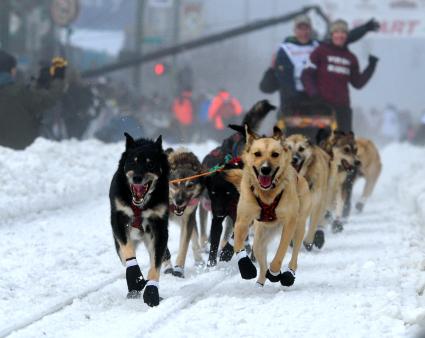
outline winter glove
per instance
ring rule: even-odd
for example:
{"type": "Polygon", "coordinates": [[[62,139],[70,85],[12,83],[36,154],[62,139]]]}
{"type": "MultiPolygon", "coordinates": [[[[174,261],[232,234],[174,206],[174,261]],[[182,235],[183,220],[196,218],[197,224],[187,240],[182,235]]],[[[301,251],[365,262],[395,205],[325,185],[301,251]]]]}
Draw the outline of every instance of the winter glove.
{"type": "Polygon", "coordinates": [[[64,79],[65,77],[66,70],[68,63],[64,58],[60,57],[54,57],[51,62],[51,65],[49,69],[50,74],[53,79],[64,79]]]}
{"type": "Polygon", "coordinates": [[[366,27],[368,31],[378,31],[380,27],[380,23],[373,18],[366,22],[366,27]]]}
{"type": "Polygon", "coordinates": [[[370,54],[369,57],[369,63],[372,64],[376,64],[378,62],[379,58],[375,56],[370,54]]]}

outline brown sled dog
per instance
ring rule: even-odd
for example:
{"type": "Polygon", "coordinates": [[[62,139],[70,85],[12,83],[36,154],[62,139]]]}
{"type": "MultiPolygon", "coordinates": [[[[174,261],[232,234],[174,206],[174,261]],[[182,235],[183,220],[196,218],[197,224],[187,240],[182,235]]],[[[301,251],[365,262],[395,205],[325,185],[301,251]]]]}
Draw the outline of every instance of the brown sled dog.
{"type": "MultiPolygon", "coordinates": [[[[200,243],[198,233],[196,218],[196,213],[204,187],[202,178],[195,178],[195,179],[170,183],[169,188],[169,196],[170,220],[174,221],[180,225],[180,241],[178,253],[176,260],[176,265],[172,269],[171,258],[163,263],[165,269],[163,273],[170,273],[177,277],[184,278],[184,269],[189,243],[191,240],[193,253],[196,265],[203,265],[200,243]]],[[[202,170],[201,163],[195,154],[183,148],[180,148],[174,151],[168,149],[168,159],[170,167],[170,181],[176,180],[200,174],[202,170]]]]}
{"type": "Polygon", "coordinates": [[[253,250],[260,267],[257,283],[262,286],[267,278],[272,282],[279,282],[286,287],[294,284],[298,254],[304,235],[305,223],[311,209],[311,197],[306,180],[298,174],[291,164],[291,153],[283,144],[284,140],[281,130],[275,126],[273,137],[261,137],[254,133],[246,127],[246,144],[242,156],[244,170],[230,170],[227,174],[227,179],[236,185],[240,191],[240,198],[238,203],[234,234],[234,248],[237,255],[239,269],[243,279],[251,279],[257,276],[256,268],[244,250],[244,243],[250,224],[254,221],[254,239],[253,250]],[[267,247],[274,234],[280,234],[280,243],[269,268],[267,268],[267,247]],[[282,273],[281,266],[291,240],[295,241],[288,269],[282,273]]]}
{"type": "Polygon", "coordinates": [[[292,153],[292,164],[299,174],[306,179],[311,193],[312,203],[312,207],[308,231],[303,243],[308,252],[312,250],[313,244],[320,249],[324,243],[324,231],[321,229],[317,229],[318,225],[324,226],[327,203],[328,185],[330,156],[319,147],[315,145],[306,137],[300,134],[297,134],[286,137],[285,144],[292,153]]]}
{"type": "Polygon", "coordinates": [[[356,203],[356,207],[357,211],[361,212],[362,211],[367,200],[371,195],[373,191],[380,174],[382,166],[379,153],[376,147],[372,141],[367,139],[361,138],[356,138],[357,152],[357,156],[360,162],[360,166],[356,177],[364,177],[366,182],[360,200],[356,203]]]}

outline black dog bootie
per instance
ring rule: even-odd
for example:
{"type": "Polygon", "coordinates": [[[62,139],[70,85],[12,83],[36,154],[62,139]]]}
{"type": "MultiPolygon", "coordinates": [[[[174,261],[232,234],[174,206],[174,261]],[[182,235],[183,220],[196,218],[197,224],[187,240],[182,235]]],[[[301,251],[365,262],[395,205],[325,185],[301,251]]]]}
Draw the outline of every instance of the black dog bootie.
{"type": "Polygon", "coordinates": [[[237,253],[238,263],[239,270],[242,278],[245,279],[252,279],[256,277],[257,275],[257,270],[255,266],[247,255],[246,251],[244,250],[241,251],[237,253]]]}
{"type": "Polygon", "coordinates": [[[159,284],[157,281],[147,281],[147,282],[144,293],[143,294],[143,299],[146,304],[151,307],[159,305],[160,298],[159,296],[159,292],[158,288],[159,284]]]}

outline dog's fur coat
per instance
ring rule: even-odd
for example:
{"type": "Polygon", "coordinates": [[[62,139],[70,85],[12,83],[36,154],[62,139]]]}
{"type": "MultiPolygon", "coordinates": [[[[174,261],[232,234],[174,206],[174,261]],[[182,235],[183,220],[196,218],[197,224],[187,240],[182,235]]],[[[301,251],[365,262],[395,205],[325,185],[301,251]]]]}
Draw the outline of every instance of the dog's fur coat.
{"type": "Polygon", "coordinates": [[[299,250],[304,236],[306,220],[311,211],[311,198],[307,181],[297,173],[291,164],[291,153],[283,144],[283,136],[280,130],[275,126],[273,137],[260,137],[246,127],[247,131],[245,148],[242,157],[244,164],[244,170],[232,170],[228,172],[227,179],[239,187],[240,195],[237,211],[237,219],[235,225],[234,248],[237,255],[239,268],[242,278],[247,279],[255,278],[257,274],[255,267],[244,251],[244,241],[251,223],[254,222],[254,241],[253,250],[260,267],[260,271],[257,281],[258,285],[263,285],[267,277],[272,283],[280,281],[282,285],[290,286],[294,282],[299,250]],[[271,239],[280,232],[280,243],[268,270],[267,268],[267,246],[271,239]],[[288,270],[283,273],[280,272],[283,260],[291,240],[295,241],[288,270]]]}
{"type": "Polygon", "coordinates": [[[109,193],[111,209],[111,224],[116,248],[121,261],[127,266],[126,275],[129,298],[139,297],[144,287],[145,289],[143,296],[145,302],[151,307],[159,304],[158,284],[159,280],[161,263],[167,251],[168,233],[168,184],[169,168],[167,158],[162,148],[162,142],[161,135],[155,142],[144,139],[135,140],[126,132],[126,147],[112,180],[109,193]],[[136,246],[143,241],[149,253],[150,259],[150,267],[147,277],[147,281],[144,279],[136,260],[136,246]]]}

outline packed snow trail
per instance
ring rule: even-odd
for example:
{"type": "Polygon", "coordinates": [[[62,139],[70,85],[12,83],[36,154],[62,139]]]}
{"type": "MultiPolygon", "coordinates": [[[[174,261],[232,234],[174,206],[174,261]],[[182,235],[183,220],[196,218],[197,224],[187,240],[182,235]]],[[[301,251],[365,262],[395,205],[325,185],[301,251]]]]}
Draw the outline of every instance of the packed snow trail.
{"type": "MultiPolygon", "coordinates": [[[[341,234],[327,233],[325,246],[322,251],[301,252],[295,284],[289,289],[267,282],[263,289],[254,288],[255,281],[245,281],[240,278],[235,261],[210,270],[194,268],[190,249],[185,280],[162,274],[160,285],[160,295],[165,298],[157,308],[148,308],[141,300],[126,300],[126,283],[123,277],[113,281],[124,272],[115,253],[109,222],[109,205],[105,187],[99,189],[95,198],[81,197],[81,203],[76,202],[53,209],[55,197],[52,193],[49,210],[10,216],[0,222],[0,233],[3,243],[0,249],[1,260],[0,291],[0,332],[33,318],[67,300],[66,306],[11,334],[10,337],[96,337],[162,337],[166,336],[185,337],[215,337],[223,334],[236,336],[339,337],[411,337],[425,318],[425,302],[423,294],[425,287],[425,267],[423,237],[416,214],[400,205],[398,184],[403,181],[394,170],[386,170],[393,160],[393,155],[402,156],[401,148],[397,148],[384,157],[384,171],[381,184],[362,215],[354,214],[341,234]],[[113,280],[98,290],[94,286],[113,280]]],[[[108,146],[102,146],[100,153],[104,160],[112,162],[102,174],[96,169],[87,173],[88,177],[100,175],[105,182],[116,165],[118,145],[111,145],[108,157],[108,146]]],[[[99,160],[99,144],[81,144],[94,162],[99,160]]],[[[172,224],[170,228],[170,250],[175,253],[178,246],[178,227],[172,224]]],[[[138,249],[138,259],[146,275],[148,262],[145,248],[138,249]]],[[[81,145],[69,144],[62,150],[56,149],[54,157],[66,156],[68,146],[74,149],[81,145]]],[[[418,162],[410,166],[404,163],[404,170],[411,170],[410,176],[414,174],[413,168],[418,168],[418,162]]],[[[198,154],[212,148],[195,148],[198,154]]],[[[269,247],[271,253],[276,246],[276,242],[269,247]]],[[[418,151],[409,146],[408,151],[418,151]]],[[[78,168],[79,159],[74,158],[78,168]]],[[[83,191],[83,186],[74,189],[83,191]]],[[[87,184],[87,177],[82,181],[87,184]]]]}

